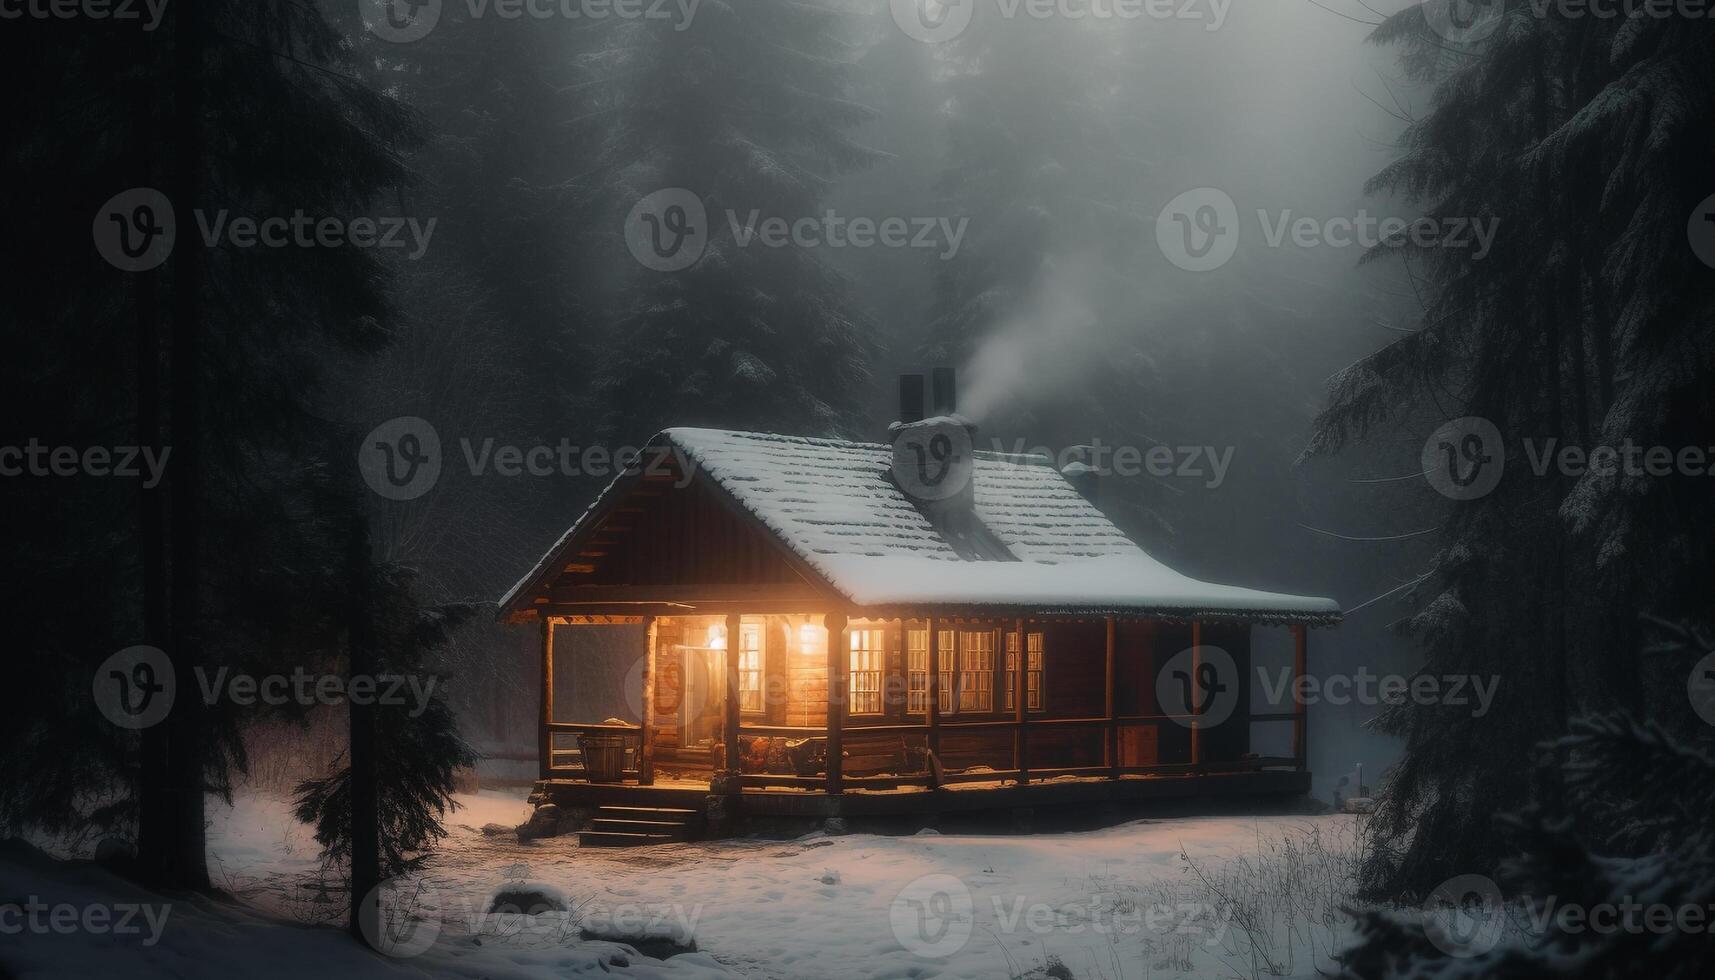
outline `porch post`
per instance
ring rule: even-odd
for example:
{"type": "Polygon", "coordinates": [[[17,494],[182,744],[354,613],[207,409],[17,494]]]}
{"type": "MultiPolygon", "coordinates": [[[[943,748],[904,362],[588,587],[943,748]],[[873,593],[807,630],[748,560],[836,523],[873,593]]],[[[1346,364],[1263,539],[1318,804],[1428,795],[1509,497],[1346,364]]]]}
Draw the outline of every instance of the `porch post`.
{"type": "Polygon", "coordinates": [[[1012,683],[1015,710],[1013,743],[1015,768],[1018,772],[1018,785],[1029,785],[1029,768],[1027,726],[1028,720],[1028,647],[1025,619],[1019,618],[1013,623],[1017,646],[1012,683]]]}
{"type": "Polygon", "coordinates": [[[1308,771],[1307,738],[1307,706],[1304,696],[1303,680],[1307,673],[1307,626],[1300,624],[1292,627],[1295,645],[1293,696],[1294,700],[1293,753],[1299,771],[1308,771]]]}
{"type": "Polygon", "coordinates": [[[736,613],[728,614],[725,621],[726,634],[725,657],[724,739],[725,747],[724,767],[735,775],[740,771],[742,755],[739,743],[740,711],[739,651],[742,643],[741,634],[741,616],[736,613]]]}
{"type": "Polygon", "coordinates": [[[928,632],[927,649],[927,692],[926,715],[927,732],[926,739],[928,749],[935,761],[931,768],[939,763],[941,749],[940,734],[940,670],[937,620],[931,616],[926,622],[928,632]]]}
{"type": "Polygon", "coordinates": [[[657,622],[655,616],[646,616],[643,621],[646,631],[646,649],[641,680],[641,727],[639,760],[638,765],[640,785],[652,785],[654,780],[655,727],[654,722],[655,707],[654,690],[656,671],[657,622]]]}
{"type": "Polygon", "coordinates": [[[828,693],[826,755],[826,772],[827,794],[840,795],[843,791],[843,723],[847,708],[847,697],[849,658],[846,614],[842,612],[829,612],[824,618],[827,641],[828,693]]]}
{"type": "MultiPolygon", "coordinates": [[[[1201,649],[1201,621],[1192,620],[1192,654],[1190,666],[1191,676],[1191,684],[1187,687],[1192,693],[1193,702],[1201,700],[1196,686],[1200,683],[1201,649]]],[[[1187,705],[1192,715],[1190,722],[1191,729],[1190,742],[1190,761],[1193,766],[1200,766],[1202,759],[1202,743],[1201,714],[1198,704],[1187,705]]]]}
{"type": "Polygon", "coordinates": [[[554,697],[553,683],[554,677],[554,617],[544,615],[540,621],[541,653],[541,674],[539,692],[539,761],[540,779],[550,779],[553,766],[553,738],[551,729],[554,713],[553,703],[554,697]]]}
{"type": "Polygon", "coordinates": [[[1116,617],[1107,616],[1105,626],[1104,712],[1106,720],[1104,731],[1104,764],[1109,770],[1109,778],[1119,778],[1120,756],[1119,748],[1120,730],[1117,723],[1116,674],[1116,617]]]}

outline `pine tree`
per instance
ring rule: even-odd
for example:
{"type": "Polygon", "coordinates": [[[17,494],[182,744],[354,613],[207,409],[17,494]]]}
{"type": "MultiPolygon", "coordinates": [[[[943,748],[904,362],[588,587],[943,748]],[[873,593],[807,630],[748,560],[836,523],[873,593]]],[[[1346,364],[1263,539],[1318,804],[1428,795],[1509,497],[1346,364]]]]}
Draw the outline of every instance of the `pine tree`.
{"type": "Polygon", "coordinates": [[[1460,415],[1487,418],[1502,431],[1508,468],[1493,494],[1451,508],[1430,574],[1409,594],[1418,606],[1402,627],[1423,646],[1425,674],[1500,677],[1496,706],[1482,719],[1453,707],[1405,703],[1383,709],[1376,726],[1406,740],[1406,757],[1386,782],[1365,884],[1376,895],[1421,895],[1449,876],[1496,865],[1506,853],[1486,822],[1527,802],[1521,768],[1536,743],[1566,733],[1573,717],[1618,708],[1643,716],[1662,695],[1652,673],[1621,655],[1637,607],[1687,614],[1710,595],[1714,514],[1699,480],[1632,473],[1531,473],[1526,445],[1688,446],[1700,444],[1715,414],[1706,389],[1715,368],[1715,288],[1686,240],[1687,220],[1708,192],[1707,173],[1715,141],[1704,112],[1715,93],[1711,22],[1674,17],[1601,20],[1509,0],[1490,38],[1456,46],[1434,32],[1419,5],[1386,20],[1373,39],[1401,47],[1403,64],[1417,79],[1435,83],[1433,107],[1405,133],[1403,156],[1373,179],[1371,191],[1394,190],[1422,203],[1431,217],[1498,220],[1499,234],[1491,255],[1455,248],[1384,247],[1379,254],[1401,255],[1424,285],[1421,327],[1338,375],[1308,456],[1336,452],[1387,424],[1436,426],[1460,415]]]}
{"type": "Polygon", "coordinates": [[[609,261],[598,267],[625,287],[617,292],[598,356],[600,367],[591,401],[601,407],[605,433],[624,440],[669,424],[704,424],[816,434],[849,432],[873,354],[872,330],[845,279],[816,248],[771,248],[734,232],[757,220],[820,218],[834,177],[870,163],[875,154],[848,135],[872,113],[849,99],[850,24],[833,0],[790,4],[704,4],[689,29],[647,20],[622,24],[588,66],[597,84],[593,112],[612,122],[603,134],[600,165],[586,183],[611,208],[601,226],[609,261]],[[621,229],[633,203],[664,188],[685,188],[700,197],[708,215],[708,245],[698,264],[673,274],[643,269],[627,253],[621,229]]]}
{"type": "Polygon", "coordinates": [[[349,33],[301,3],[189,0],[172,4],[157,36],[139,44],[134,26],[45,23],[4,62],[13,90],[39,93],[8,121],[6,202],[31,247],[11,270],[40,291],[7,299],[10,336],[40,339],[38,370],[14,389],[20,426],[70,446],[154,443],[173,447],[165,484],[157,491],[116,479],[22,486],[22,492],[52,502],[50,521],[7,509],[20,553],[42,556],[15,593],[36,600],[16,635],[33,666],[13,695],[0,821],[11,827],[136,832],[140,873],[156,886],[206,889],[204,792],[228,793],[246,764],[241,729],[258,718],[225,701],[203,705],[197,670],[264,674],[314,662],[337,642],[340,627],[328,598],[341,594],[345,520],[320,508],[329,486],[328,422],[315,411],[316,387],[326,365],[378,349],[387,341],[383,262],[359,248],[246,248],[227,238],[205,246],[202,230],[234,217],[374,215],[377,195],[407,178],[399,152],[416,138],[411,115],[357,77],[349,33]],[[177,695],[170,720],[140,737],[113,729],[90,704],[90,679],[105,656],[142,638],[163,646],[176,667],[177,695]],[[171,258],[153,272],[119,273],[90,246],[90,221],[113,192],[139,185],[163,189],[175,208],[178,236],[171,258]]]}
{"type": "MultiPolygon", "coordinates": [[[[1715,970],[1715,948],[1708,940],[1705,916],[1715,898],[1715,837],[1707,818],[1715,807],[1715,730],[1694,718],[1683,700],[1663,721],[1642,721],[1622,710],[1575,719],[1566,735],[1544,744],[1537,801],[1499,820],[1496,832],[1513,854],[1496,869],[1502,906],[1466,910],[1474,926],[1509,923],[1511,927],[1469,932],[1471,944],[1454,957],[1434,943],[1414,914],[1376,910],[1359,916],[1359,942],[1341,956],[1344,977],[1531,978],[1554,975],[1700,979],[1715,970]],[[1698,910],[1689,929],[1680,914],[1687,909],[1698,910]],[[1665,921],[1650,907],[1668,910],[1665,921]]],[[[1708,635],[1684,625],[1668,627],[1672,637],[1640,655],[1663,661],[1666,672],[1683,676],[1715,646],[1708,635]]]]}

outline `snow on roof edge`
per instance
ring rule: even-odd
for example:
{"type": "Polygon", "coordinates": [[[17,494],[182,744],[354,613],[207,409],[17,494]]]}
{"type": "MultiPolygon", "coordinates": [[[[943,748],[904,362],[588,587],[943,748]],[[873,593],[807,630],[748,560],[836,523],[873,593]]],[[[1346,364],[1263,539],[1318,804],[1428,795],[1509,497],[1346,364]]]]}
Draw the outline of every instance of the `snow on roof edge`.
{"type": "MultiPolygon", "coordinates": [[[[937,593],[930,583],[943,584],[947,577],[947,558],[821,554],[804,546],[790,530],[755,506],[745,491],[720,478],[721,465],[696,445],[699,436],[756,439],[852,451],[887,452],[884,444],[715,429],[677,427],[661,431],[644,444],[646,449],[668,442],[708,476],[713,483],[822,579],[824,584],[860,608],[893,607],[1003,607],[1090,614],[1147,614],[1175,618],[1221,618],[1334,625],[1344,618],[1336,600],[1293,595],[1201,582],[1158,562],[1133,541],[1134,554],[1057,561],[957,562],[958,578],[972,583],[970,593],[937,593]],[[1153,593],[1136,591],[1147,583],[1153,593]],[[1131,588],[1115,588],[1129,579],[1131,588]],[[1054,587],[1039,586],[1046,578],[1054,587]]],[[[570,543],[632,473],[621,473],[600,493],[579,518],[497,603],[504,617],[526,588],[541,579],[570,543]]],[[[1044,456],[979,452],[979,457],[1026,467],[1040,465],[1064,480],[1044,456]]]]}

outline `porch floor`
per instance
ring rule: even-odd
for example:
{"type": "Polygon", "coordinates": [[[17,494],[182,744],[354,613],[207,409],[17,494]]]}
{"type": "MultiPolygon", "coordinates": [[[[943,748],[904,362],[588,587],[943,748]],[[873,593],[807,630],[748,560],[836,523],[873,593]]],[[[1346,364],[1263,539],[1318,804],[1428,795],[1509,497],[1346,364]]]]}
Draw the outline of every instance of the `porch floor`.
{"type": "MultiPolygon", "coordinates": [[[[959,783],[938,788],[848,789],[836,797],[812,788],[745,789],[736,797],[736,806],[728,808],[736,818],[918,817],[931,817],[950,812],[999,811],[1196,799],[1236,801],[1247,797],[1284,798],[1308,795],[1312,775],[1306,770],[1257,770],[1225,773],[1126,775],[1119,778],[1068,776],[1021,785],[1009,781],[959,783]]],[[[564,807],[634,806],[677,807],[708,813],[711,799],[707,782],[659,779],[652,785],[592,783],[579,779],[556,778],[538,783],[539,797],[564,807]]]]}

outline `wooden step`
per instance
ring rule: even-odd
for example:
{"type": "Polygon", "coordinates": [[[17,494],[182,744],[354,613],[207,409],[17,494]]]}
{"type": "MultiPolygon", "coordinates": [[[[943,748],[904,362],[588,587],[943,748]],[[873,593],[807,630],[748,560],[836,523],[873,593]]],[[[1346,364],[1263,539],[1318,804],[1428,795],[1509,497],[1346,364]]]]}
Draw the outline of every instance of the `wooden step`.
{"type": "Polygon", "coordinates": [[[580,845],[591,847],[632,847],[684,842],[692,839],[703,817],[699,811],[681,808],[659,808],[636,806],[604,806],[599,806],[593,817],[590,829],[579,832],[580,845]]]}
{"type": "Polygon", "coordinates": [[[579,832],[579,842],[581,847],[607,847],[614,848],[647,846],[679,842],[677,835],[635,833],[619,833],[592,830],[579,832]]]}
{"type": "Polygon", "coordinates": [[[592,821],[592,830],[625,833],[668,834],[687,838],[690,828],[688,823],[653,820],[622,819],[597,816],[592,821]]]}
{"type": "Polygon", "coordinates": [[[683,825],[694,823],[701,815],[698,811],[689,809],[618,806],[603,805],[597,808],[596,817],[627,820],[641,820],[673,823],[683,825]]]}

